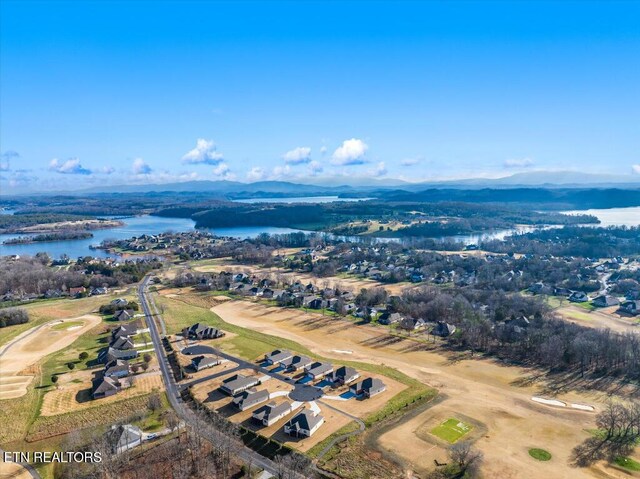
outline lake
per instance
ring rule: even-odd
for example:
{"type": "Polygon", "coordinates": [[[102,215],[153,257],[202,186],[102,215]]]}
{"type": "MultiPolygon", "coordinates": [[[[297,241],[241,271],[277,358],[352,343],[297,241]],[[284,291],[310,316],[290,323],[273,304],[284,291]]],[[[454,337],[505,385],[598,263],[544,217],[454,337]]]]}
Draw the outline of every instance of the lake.
{"type": "MultiPolygon", "coordinates": [[[[66,254],[72,258],[82,256],[104,257],[115,256],[104,251],[91,249],[90,245],[96,245],[107,239],[124,239],[145,234],[157,234],[169,231],[179,232],[193,230],[195,225],[191,219],[150,216],[138,216],[121,219],[125,223],[122,227],[92,231],[94,237],[89,239],[71,240],[14,245],[0,245],[0,255],[34,255],[39,252],[46,252],[54,259],[66,254]]],[[[602,224],[589,226],[616,226],[620,225],[635,226],[640,225],[640,207],[567,211],[566,214],[592,214],[601,220],[602,224]]],[[[262,233],[275,234],[283,234],[303,231],[297,229],[277,227],[247,226],[243,227],[211,228],[205,229],[215,235],[242,238],[253,238],[262,233]]],[[[541,227],[519,226],[514,228],[497,230],[483,233],[439,238],[450,239],[467,244],[494,239],[504,239],[507,235],[527,233],[541,227]]],[[[25,235],[1,234],[0,243],[8,239],[25,235]]],[[[398,239],[380,238],[375,241],[399,241],[398,239]]],[[[361,240],[363,237],[342,238],[347,239],[361,240]]],[[[11,214],[11,210],[4,210],[4,214],[11,214]]]]}
{"type": "Polygon", "coordinates": [[[623,208],[599,209],[565,211],[561,213],[572,215],[583,214],[596,216],[601,222],[599,225],[592,225],[595,226],[640,226],[640,207],[627,207],[623,208]]]}

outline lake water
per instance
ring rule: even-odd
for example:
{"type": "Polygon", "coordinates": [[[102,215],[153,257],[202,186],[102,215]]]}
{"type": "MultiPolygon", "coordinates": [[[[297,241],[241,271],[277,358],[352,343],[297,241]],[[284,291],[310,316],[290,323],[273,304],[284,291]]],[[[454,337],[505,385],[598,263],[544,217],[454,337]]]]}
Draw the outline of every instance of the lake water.
{"type": "MultiPolygon", "coordinates": [[[[47,252],[52,258],[57,258],[64,254],[74,258],[81,256],[91,256],[102,257],[115,256],[102,250],[94,250],[89,246],[100,244],[103,240],[118,239],[124,239],[145,234],[157,234],[169,231],[179,232],[194,230],[194,223],[191,219],[175,218],[168,218],[153,216],[123,217],[124,226],[115,228],[91,231],[95,237],[87,239],[61,241],[14,245],[0,245],[0,255],[34,255],[39,252],[47,252]]],[[[621,208],[593,210],[567,211],[566,214],[590,214],[599,218],[602,223],[594,226],[615,226],[620,225],[635,226],[640,225],[640,206],[639,207],[621,208]]],[[[205,229],[215,235],[242,238],[253,238],[262,233],[275,234],[283,234],[303,231],[289,228],[256,226],[254,227],[234,227],[205,229]]],[[[521,234],[536,230],[541,227],[520,226],[512,229],[497,230],[480,234],[458,235],[439,239],[450,239],[468,244],[493,239],[502,239],[511,234],[521,234]]],[[[25,235],[7,234],[1,234],[0,243],[8,239],[25,235]]],[[[383,242],[388,241],[398,241],[398,239],[379,238],[374,240],[383,242]]],[[[363,237],[346,238],[340,237],[346,239],[363,239],[363,237]]],[[[4,214],[11,214],[11,210],[4,210],[4,214]]]]}
{"type": "Polygon", "coordinates": [[[593,226],[640,226],[640,207],[626,207],[624,208],[597,209],[566,211],[562,213],[573,215],[580,214],[594,215],[602,222],[598,225],[593,226]]]}

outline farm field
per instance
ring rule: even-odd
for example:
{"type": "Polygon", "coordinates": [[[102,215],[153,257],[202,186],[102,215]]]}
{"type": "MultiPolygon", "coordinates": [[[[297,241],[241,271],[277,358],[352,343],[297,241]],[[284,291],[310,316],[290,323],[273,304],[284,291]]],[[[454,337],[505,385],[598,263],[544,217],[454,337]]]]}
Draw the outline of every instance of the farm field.
{"type": "MultiPolygon", "coordinates": [[[[439,390],[444,399],[428,410],[382,435],[378,441],[381,449],[389,451],[409,467],[419,471],[430,469],[434,459],[446,460],[445,448],[424,441],[414,433],[420,426],[435,415],[445,419],[461,413],[487,426],[487,434],[477,439],[476,445],[485,455],[484,473],[491,477],[520,477],[521,471],[531,469],[534,459],[527,455],[532,443],[549,450],[557,460],[542,464],[528,477],[545,479],[549,477],[584,478],[595,477],[595,469],[575,469],[569,465],[571,449],[589,435],[584,430],[593,426],[594,414],[590,412],[557,410],[532,402],[531,397],[547,389],[547,383],[528,380],[535,374],[527,369],[503,366],[493,361],[476,359],[459,359],[455,361],[443,353],[431,351],[425,346],[407,339],[392,337],[372,326],[355,326],[350,323],[296,310],[288,310],[245,301],[226,301],[211,310],[231,324],[298,342],[313,352],[337,361],[348,356],[349,360],[381,364],[392,367],[439,390]],[[407,451],[406,443],[423,444],[425,453],[419,456],[407,451]]],[[[607,394],[596,392],[579,393],[571,391],[558,395],[562,400],[593,405],[598,410],[607,402],[607,394]]],[[[617,477],[617,471],[607,466],[605,477],[617,477]]]]}

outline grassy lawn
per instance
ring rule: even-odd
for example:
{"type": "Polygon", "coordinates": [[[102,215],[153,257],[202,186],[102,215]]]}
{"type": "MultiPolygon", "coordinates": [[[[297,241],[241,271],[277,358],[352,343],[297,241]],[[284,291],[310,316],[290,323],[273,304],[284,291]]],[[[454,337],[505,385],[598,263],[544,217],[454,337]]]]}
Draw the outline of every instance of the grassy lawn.
{"type": "Polygon", "coordinates": [[[51,329],[56,330],[66,330],[73,327],[78,327],[83,325],[84,323],[81,321],[70,321],[62,323],[51,326],[51,329]]]}
{"type": "Polygon", "coordinates": [[[533,448],[528,450],[528,452],[531,457],[537,460],[542,461],[549,461],[552,457],[552,455],[547,451],[543,449],[537,448],[533,448]]]}
{"type": "Polygon", "coordinates": [[[571,309],[562,309],[558,311],[563,315],[572,319],[583,321],[591,321],[592,319],[589,313],[584,312],[580,311],[576,311],[571,309]]]}
{"type": "Polygon", "coordinates": [[[619,457],[614,460],[614,464],[620,467],[630,471],[636,472],[640,472],[640,462],[636,461],[633,459],[626,457],[619,457]]]}
{"type": "Polygon", "coordinates": [[[454,418],[449,418],[438,426],[431,430],[431,434],[447,442],[452,444],[456,442],[472,430],[472,426],[465,423],[454,418]]]}

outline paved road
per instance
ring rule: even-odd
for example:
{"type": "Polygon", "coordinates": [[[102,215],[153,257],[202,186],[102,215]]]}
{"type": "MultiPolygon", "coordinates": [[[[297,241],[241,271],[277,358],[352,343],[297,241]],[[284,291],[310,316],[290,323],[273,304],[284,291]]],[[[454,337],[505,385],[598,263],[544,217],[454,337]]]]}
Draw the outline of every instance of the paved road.
{"type": "MultiPolygon", "coordinates": [[[[165,384],[169,401],[178,416],[186,423],[192,425],[196,431],[202,431],[203,436],[214,443],[219,442],[221,434],[211,428],[202,428],[202,421],[182,400],[170,368],[154,318],[158,319],[163,325],[164,323],[152,299],[151,302],[152,308],[148,299],[147,288],[150,277],[146,276],[138,287],[138,294],[141,306],[146,317],[149,329],[165,384]]],[[[278,467],[274,462],[245,446],[241,446],[235,453],[242,460],[271,474],[267,477],[278,476],[278,467]]],[[[241,362],[237,358],[224,354],[219,355],[235,362],[241,362]]],[[[296,474],[296,479],[307,479],[300,474],[296,474]]],[[[246,367],[255,367],[252,363],[246,362],[246,367]]]]}

